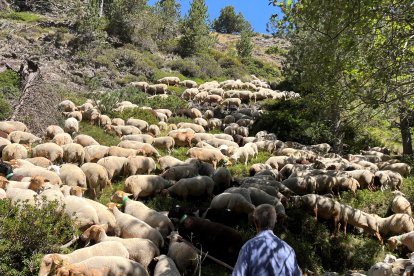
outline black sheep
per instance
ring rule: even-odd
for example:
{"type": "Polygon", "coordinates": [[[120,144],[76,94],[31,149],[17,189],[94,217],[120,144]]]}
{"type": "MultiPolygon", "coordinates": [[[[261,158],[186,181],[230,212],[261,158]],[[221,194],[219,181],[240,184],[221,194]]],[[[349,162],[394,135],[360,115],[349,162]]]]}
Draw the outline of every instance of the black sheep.
{"type": "Polygon", "coordinates": [[[185,210],[179,205],[172,207],[168,214],[169,218],[178,220],[178,231],[181,236],[188,240],[192,237],[200,244],[203,252],[207,252],[212,256],[232,266],[236,263],[239,252],[243,244],[243,241],[240,233],[230,227],[204,219],[196,217],[190,213],[183,211],[185,210]]]}

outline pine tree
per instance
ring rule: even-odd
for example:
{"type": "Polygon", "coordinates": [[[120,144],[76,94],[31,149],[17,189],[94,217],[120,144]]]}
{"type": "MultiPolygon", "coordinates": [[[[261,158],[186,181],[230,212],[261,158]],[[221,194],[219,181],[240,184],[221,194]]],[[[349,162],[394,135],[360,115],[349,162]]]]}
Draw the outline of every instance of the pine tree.
{"type": "Polygon", "coordinates": [[[244,30],[247,29],[251,29],[250,23],[245,20],[243,15],[240,13],[236,15],[236,14],[235,10],[233,6],[227,6],[220,11],[220,15],[213,23],[213,29],[218,32],[221,33],[225,33],[229,34],[236,33],[240,33],[244,30]]]}
{"type": "Polygon", "coordinates": [[[181,27],[182,36],[179,41],[178,49],[182,56],[189,56],[201,52],[205,51],[209,46],[211,44],[211,40],[209,36],[209,28],[207,24],[208,14],[208,10],[204,0],[194,0],[191,5],[190,11],[185,17],[181,27]]]}
{"type": "Polygon", "coordinates": [[[159,27],[157,36],[158,40],[167,40],[178,36],[179,30],[180,11],[181,5],[175,0],[159,0],[155,6],[157,15],[159,19],[159,27]]]}
{"type": "Polygon", "coordinates": [[[252,54],[253,46],[251,42],[252,32],[248,30],[243,30],[241,33],[240,40],[237,42],[236,47],[238,54],[241,58],[250,58],[252,54]]]}

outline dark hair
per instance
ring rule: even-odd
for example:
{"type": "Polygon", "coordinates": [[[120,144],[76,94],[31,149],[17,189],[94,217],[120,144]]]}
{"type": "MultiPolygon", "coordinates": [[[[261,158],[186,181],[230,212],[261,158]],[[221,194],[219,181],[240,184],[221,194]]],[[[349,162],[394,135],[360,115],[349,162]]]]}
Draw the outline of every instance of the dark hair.
{"type": "Polygon", "coordinates": [[[253,215],[253,219],[259,231],[260,230],[273,230],[274,227],[276,222],[276,212],[274,206],[273,206],[269,204],[262,204],[258,206],[254,209],[253,215]]]}

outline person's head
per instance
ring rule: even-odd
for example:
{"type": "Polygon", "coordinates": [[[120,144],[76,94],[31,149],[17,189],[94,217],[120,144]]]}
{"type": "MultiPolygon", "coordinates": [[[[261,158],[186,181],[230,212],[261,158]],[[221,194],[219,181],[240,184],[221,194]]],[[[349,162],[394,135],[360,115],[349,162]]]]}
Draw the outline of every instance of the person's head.
{"type": "Polygon", "coordinates": [[[274,227],[276,222],[276,212],[274,206],[273,206],[269,204],[262,204],[258,206],[254,209],[253,216],[253,220],[255,224],[256,228],[258,232],[264,230],[273,230],[274,227]]]}

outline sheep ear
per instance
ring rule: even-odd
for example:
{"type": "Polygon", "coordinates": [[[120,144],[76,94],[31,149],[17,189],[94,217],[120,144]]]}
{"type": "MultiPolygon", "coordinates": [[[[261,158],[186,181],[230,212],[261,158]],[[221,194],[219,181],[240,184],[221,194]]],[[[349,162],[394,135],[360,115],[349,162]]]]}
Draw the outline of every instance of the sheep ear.
{"type": "Polygon", "coordinates": [[[125,193],[124,192],[125,196],[130,197],[134,195],[130,193],[129,193],[125,193]]]}

